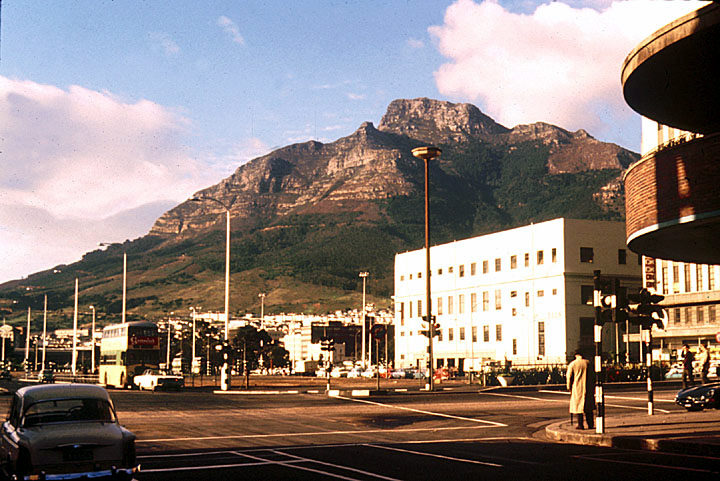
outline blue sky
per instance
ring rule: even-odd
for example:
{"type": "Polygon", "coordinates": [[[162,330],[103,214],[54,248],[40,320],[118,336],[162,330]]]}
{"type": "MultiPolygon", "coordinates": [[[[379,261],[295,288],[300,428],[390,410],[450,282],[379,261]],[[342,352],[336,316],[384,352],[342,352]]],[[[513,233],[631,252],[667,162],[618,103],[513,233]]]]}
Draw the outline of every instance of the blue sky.
{"type": "Polygon", "coordinates": [[[2,0],[2,25],[0,29],[0,283],[75,260],[101,242],[123,241],[144,235],[158,216],[200,189],[220,181],[245,162],[280,146],[312,139],[329,142],[353,132],[364,120],[377,124],[390,101],[399,98],[427,97],[474,104],[506,127],[543,120],[571,130],[583,128],[600,140],[614,142],[636,151],[640,144],[640,120],[622,102],[619,74],[623,58],[643,38],[672,19],[700,6],[696,3],[598,0],[557,2],[403,1],[204,1],[2,0]]]}

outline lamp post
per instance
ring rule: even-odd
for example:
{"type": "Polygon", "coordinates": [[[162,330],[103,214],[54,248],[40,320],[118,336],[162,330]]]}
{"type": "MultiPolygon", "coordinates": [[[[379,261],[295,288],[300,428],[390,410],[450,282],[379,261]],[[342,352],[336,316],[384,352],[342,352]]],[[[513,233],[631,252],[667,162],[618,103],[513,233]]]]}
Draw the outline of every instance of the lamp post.
{"type": "Polygon", "coordinates": [[[195,361],[196,353],[195,341],[196,335],[196,311],[195,307],[189,307],[192,312],[192,350],[191,371],[193,365],[195,361]]]}
{"type": "MultiPolygon", "coordinates": [[[[123,267],[122,290],[122,307],[121,322],[124,323],[126,322],[126,302],[127,280],[127,254],[124,250],[123,255],[123,267]]],[[[111,243],[100,243],[97,245],[104,247],[108,247],[114,245],[111,243]]]]}
{"type": "Polygon", "coordinates": [[[92,312],[92,323],[90,339],[91,341],[91,373],[95,374],[95,338],[94,338],[96,318],[96,313],[94,305],[89,306],[92,312]]]}
{"type": "Polygon", "coordinates": [[[258,296],[261,300],[261,329],[263,330],[265,329],[264,318],[264,300],[266,296],[266,293],[262,293],[258,294],[258,296]]]}
{"type": "Polygon", "coordinates": [[[31,307],[28,307],[27,323],[26,340],[26,345],[24,361],[25,365],[25,371],[30,372],[29,350],[30,346],[30,339],[31,317],[31,307]]]}
{"type": "Polygon", "coordinates": [[[78,289],[79,281],[77,277],[75,280],[74,313],[73,316],[73,331],[72,354],[72,372],[73,378],[76,374],[77,354],[77,331],[78,309],[78,289]]]}
{"type": "MultiPolygon", "coordinates": [[[[226,213],[226,249],[225,272],[225,297],[224,301],[225,317],[225,321],[224,340],[228,341],[229,335],[229,308],[230,262],[230,209],[225,203],[215,198],[203,196],[190,198],[190,201],[197,202],[209,201],[214,202],[222,206],[226,213]]],[[[229,389],[230,382],[228,361],[224,361],[221,371],[221,390],[225,391],[229,389]]]]}
{"type": "MultiPolygon", "coordinates": [[[[171,321],[170,323],[171,318],[169,316],[167,324],[168,335],[167,344],[166,371],[169,372],[171,371],[170,367],[170,362],[171,340],[171,321]]],[[[173,313],[171,313],[171,317],[173,313]]]]}
{"type": "Polygon", "coordinates": [[[429,162],[434,159],[440,156],[441,152],[440,148],[429,146],[412,149],[412,155],[424,161],[424,172],[425,190],[424,194],[425,214],[425,238],[426,270],[425,274],[426,280],[426,318],[429,325],[428,331],[429,345],[428,349],[429,369],[429,381],[428,386],[431,391],[434,389],[433,345],[434,329],[434,322],[432,317],[431,302],[430,260],[430,233],[429,220],[430,216],[429,193],[429,162]]]}
{"type": "Polygon", "coordinates": [[[47,294],[45,294],[44,299],[44,305],[43,324],[42,347],[42,369],[44,370],[46,366],[46,353],[47,335],[46,337],[47,329],[47,294]]]}
{"type": "Polygon", "coordinates": [[[364,370],[367,366],[365,358],[366,350],[366,285],[366,279],[369,274],[368,272],[360,272],[358,277],[361,277],[363,281],[362,308],[362,323],[361,327],[362,331],[362,341],[361,345],[362,353],[362,363],[364,370]]]}

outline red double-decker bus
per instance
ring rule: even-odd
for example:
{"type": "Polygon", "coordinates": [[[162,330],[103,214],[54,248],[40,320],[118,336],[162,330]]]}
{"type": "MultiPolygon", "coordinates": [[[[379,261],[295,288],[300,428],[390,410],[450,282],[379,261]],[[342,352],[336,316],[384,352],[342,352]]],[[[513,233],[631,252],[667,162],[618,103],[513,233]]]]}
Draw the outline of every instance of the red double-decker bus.
{"type": "Polygon", "coordinates": [[[147,369],[155,369],[159,368],[160,352],[160,345],[157,324],[146,321],[137,321],[111,325],[104,327],[100,348],[100,356],[99,377],[100,383],[109,386],[124,388],[133,386],[133,379],[135,375],[141,374],[147,369]]]}

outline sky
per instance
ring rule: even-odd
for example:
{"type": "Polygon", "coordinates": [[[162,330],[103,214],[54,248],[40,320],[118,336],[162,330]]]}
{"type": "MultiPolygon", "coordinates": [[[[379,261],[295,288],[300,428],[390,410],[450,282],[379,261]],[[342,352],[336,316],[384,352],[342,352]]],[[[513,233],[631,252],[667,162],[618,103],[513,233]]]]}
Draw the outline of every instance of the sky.
{"type": "Polygon", "coordinates": [[[624,105],[619,75],[624,58],[641,40],[670,21],[703,5],[699,2],[634,0],[504,1],[456,0],[257,0],[235,1],[211,0],[63,0],[0,0],[0,283],[77,260],[103,242],[121,242],[145,235],[158,217],[199,190],[219,182],[249,160],[289,144],[313,139],[328,143],[352,133],[366,120],[377,124],[393,99],[423,97],[474,104],[505,127],[542,121],[571,130],[584,129],[599,140],[613,142],[637,152],[640,145],[640,117],[624,105]]]}

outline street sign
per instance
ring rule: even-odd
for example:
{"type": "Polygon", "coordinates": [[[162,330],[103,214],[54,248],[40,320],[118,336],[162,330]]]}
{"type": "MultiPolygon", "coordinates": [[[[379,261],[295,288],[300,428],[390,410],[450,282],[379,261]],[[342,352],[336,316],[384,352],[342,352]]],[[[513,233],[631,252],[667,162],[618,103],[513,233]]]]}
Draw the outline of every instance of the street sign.
{"type": "Polygon", "coordinates": [[[0,326],[0,338],[13,338],[13,327],[10,325],[2,325],[4,326],[0,326]]]}

